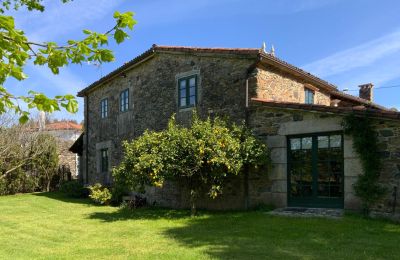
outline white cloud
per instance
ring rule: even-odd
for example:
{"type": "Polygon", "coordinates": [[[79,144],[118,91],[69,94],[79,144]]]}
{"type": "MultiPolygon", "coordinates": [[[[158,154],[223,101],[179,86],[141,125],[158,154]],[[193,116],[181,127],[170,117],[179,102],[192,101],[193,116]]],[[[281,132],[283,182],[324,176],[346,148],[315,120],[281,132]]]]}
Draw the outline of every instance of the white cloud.
{"type": "MultiPolygon", "coordinates": [[[[354,69],[371,65],[383,58],[396,53],[400,52],[400,29],[392,33],[360,45],[334,54],[322,59],[303,66],[305,70],[313,73],[321,77],[326,77],[346,72],[354,69]]],[[[384,78],[380,81],[384,81],[393,76],[393,72],[386,72],[384,78]]]]}

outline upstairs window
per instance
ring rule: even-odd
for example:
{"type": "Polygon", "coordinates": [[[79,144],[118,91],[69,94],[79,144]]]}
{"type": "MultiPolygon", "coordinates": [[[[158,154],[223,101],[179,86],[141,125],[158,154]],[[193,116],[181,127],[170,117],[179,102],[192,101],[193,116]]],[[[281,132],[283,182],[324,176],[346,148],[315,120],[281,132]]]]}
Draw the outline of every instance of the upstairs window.
{"type": "Polygon", "coordinates": [[[198,76],[194,75],[193,76],[182,78],[178,80],[179,92],[179,107],[182,108],[192,107],[196,105],[197,103],[197,77],[198,76]]]}
{"type": "Polygon", "coordinates": [[[314,91],[309,89],[305,88],[305,104],[314,104],[314,91]]]}
{"type": "Polygon", "coordinates": [[[107,118],[108,116],[108,99],[106,98],[102,100],[101,99],[100,106],[101,118],[107,118]]]}
{"type": "Polygon", "coordinates": [[[120,94],[120,111],[123,112],[128,111],[129,109],[129,89],[127,89],[123,91],[120,94]]]}
{"type": "Polygon", "coordinates": [[[102,149],[101,152],[101,172],[108,172],[108,166],[109,168],[108,164],[109,162],[108,153],[108,149],[102,149]]]}

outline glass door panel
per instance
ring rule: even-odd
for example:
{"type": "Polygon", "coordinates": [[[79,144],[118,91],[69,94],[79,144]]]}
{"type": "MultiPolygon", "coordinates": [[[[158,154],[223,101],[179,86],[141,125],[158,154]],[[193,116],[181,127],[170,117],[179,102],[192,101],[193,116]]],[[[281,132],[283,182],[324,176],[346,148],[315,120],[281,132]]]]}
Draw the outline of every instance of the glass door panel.
{"type": "Polygon", "coordinates": [[[342,207],[343,203],[343,142],[341,134],[333,133],[335,134],[314,134],[307,136],[288,137],[288,142],[288,200],[289,206],[342,207]]]}

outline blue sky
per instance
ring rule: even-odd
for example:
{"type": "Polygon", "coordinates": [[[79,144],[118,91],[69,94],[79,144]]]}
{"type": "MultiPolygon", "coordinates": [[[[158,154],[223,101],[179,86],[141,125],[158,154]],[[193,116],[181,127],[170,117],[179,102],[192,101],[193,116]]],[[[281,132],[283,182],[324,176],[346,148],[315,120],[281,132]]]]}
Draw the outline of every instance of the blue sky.
{"type": "MultiPolygon", "coordinates": [[[[375,101],[388,107],[400,108],[400,87],[388,88],[378,88],[400,85],[400,21],[399,16],[400,2],[395,0],[376,1],[368,0],[179,0],[162,1],[158,0],[76,0],[69,4],[63,5],[54,0],[45,0],[48,5],[45,13],[36,13],[20,11],[16,13],[17,26],[24,30],[31,39],[37,41],[55,41],[62,43],[69,39],[79,39],[83,28],[102,32],[108,30],[113,24],[112,15],[114,11],[134,11],[138,23],[131,35],[131,39],[119,45],[110,44],[109,48],[115,50],[116,62],[104,64],[99,68],[93,65],[75,65],[62,69],[60,75],[54,76],[48,69],[27,65],[28,80],[21,82],[9,81],[6,85],[12,93],[23,94],[29,89],[43,92],[51,96],[76,92],[151,47],[152,44],[215,47],[261,47],[264,40],[269,48],[273,43],[278,57],[292,64],[300,67],[336,85],[341,89],[348,88],[351,94],[358,95],[357,86],[361,84],[371,82],[375,84],[375,101]]],[[[81,108],[77,115],[71,115],[65,112],[54,114],[59,118],[73,118],[79,121],[83,118],[83,103],[81,99],[80,104],[81,108]]]]}

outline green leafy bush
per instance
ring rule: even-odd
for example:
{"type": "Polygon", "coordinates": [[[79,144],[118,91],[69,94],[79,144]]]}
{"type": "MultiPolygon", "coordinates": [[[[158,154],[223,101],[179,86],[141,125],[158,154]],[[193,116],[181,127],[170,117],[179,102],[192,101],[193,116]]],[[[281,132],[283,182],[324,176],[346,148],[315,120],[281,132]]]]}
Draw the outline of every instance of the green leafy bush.
{"type": "Polygon", "coordinates": [[[0,195],[10,195],[18,193],[22,193],[33,192],[37,189],[38,189],[38,180],[36,176],[29,175],[25,173],[22,169],[17,169],[1,179],[0,188],[0,195]]]}
{"type": "Polygon", "coordinates": [[[61,183],[60,188],[60,192],[64,193],[70,197],[79,198],[83,198],[88,196],[88,192],[86,188],[77,180],[73,180],[71,181],[65,181],[61,183]]]}
{"type": "Polygon", "coordinates": [[[99,183],[97,183],[92,186],[89,187],[90,193],[89,197],[97,204],[105,205],[109,204],[112,198],[112,195],[108,188],[104,187],[99,183]]]}
{"type": "Polygon", "coordinates": [[[0,179],[0,196],[2,195],[6,195],[8,194],[7,189],[7,184],[5,180],[4,179],[0,179]]]}
{"type": "Polygon", "coordinates": [[[192,120],[192,125],[188,128],[178,125],[173,116],[166,129],[160,132],[153,132],[147,131],[141,136],[131,142],[124,142],[125,154],[121,163],[113,172],[114,181],[115,185],[138,191],[143,191],[145,185],[161,187],[165,180],[178,180],[189,189],[193,216],[196,211],[196,199],[204,192],[214,199],[223,192],[224,185],[229,177],[254,171],[269,165],[269,153],[266,145],[259,140],[243,125],[231,125],[219,118],[202,120],[194,113],[192,120]]]}

